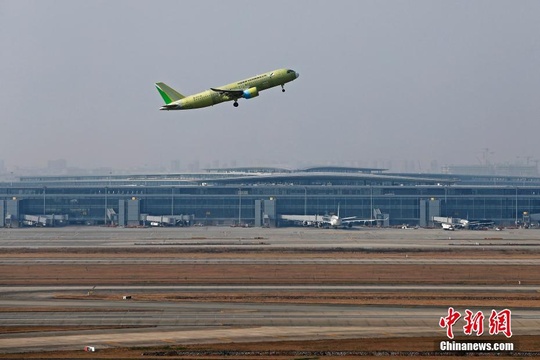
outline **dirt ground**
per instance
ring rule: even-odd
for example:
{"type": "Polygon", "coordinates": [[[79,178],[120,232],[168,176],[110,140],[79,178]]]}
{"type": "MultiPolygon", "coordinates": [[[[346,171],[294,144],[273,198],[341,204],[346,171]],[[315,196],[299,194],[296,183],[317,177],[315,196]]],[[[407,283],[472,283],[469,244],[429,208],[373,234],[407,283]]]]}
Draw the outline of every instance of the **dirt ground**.
{"type": "MultiPolygon", "coordinates": [[[[515,348],[515,352],[505,352],[489,354],[470,352],[458,352],[450,355],[439,350],[440,338],[425,337],[413,338],[373,338],[303,341],[291,341],[213,344],[140,348],[120,348],[100,350],[93,353],[87,353],[83,351],[58,351],[46,353],[25,353],[23,358],[30,359],[168,359],[243,359],[258,359],[262,360],[279,359],[287,360],[314,359],[340,359],[345,360],[362,358],[391,359],[397,357],[431,359],[442,357],[449,358],[468,356],[479,356],[483,359],[491,359],[510,358],[519,359],[540,358],[540,338],[535,336],[517,336],[512,338],[515,348]]],[[[483,341],[496,342],[509,342],[503,337],[491,337],[483,341]]],[[[0,355],[0,359],[13,359],[13,355],[0,355]]],[[[470,339],[455,338],[457,341],[470,339]]]]}
{"type": "MultiPolygon", "coordinates": [[[[345,258],[401,259],[406,258],[454,259],[475,258],[495,259],[491,265],[403,264],[180,264],[169,265],[163,264],[68,264],[64,265],[31,263],[22,265],[0,265],[0,285],[128,285],[149,284],[160,285],[217,284],[222,285],[271,284],[288,285],[325,284],[338,285],[395,284],[540,285],[539,267],[532,265],[499,265],[495,260],[512,258],[537,259],[540,253],[508,250],[434,252],[426,251],[395,251],[382,253],[364,252],[319,252],[315,251],[295,252],[215,252],[211,253],[168,250],[123,251],[116,249],[4,249],[0,250],[0,259],[27,258],[51,259],[74,258],[149,258],[184,258],[188,259],[211,258],[256,258],[260,259],[345,258]]],[[[381,339],[348,339],[312,341],[290,341],[259,343],[240,343],[123,349],[108,349],[92,353],[77,351],[38,353],[25,353],[24,358],[41,359],[66,358],[165,359],[351,359],[361,357],[387,359],[397,356],[432,358],[442,355],[438,350],[439,338],[385,338],[381,339]]],[[[133,294],[133,301],[212,301],[245,302],[348,304],[423,306],[481,306],[540,307],[540,292],[497,293],[488,291],[458,292],[365,291],[361,292],[287,291],[274,291],[243,293],[231,291],[217,294],[201,292],[151,293],[133,294]]],[[[514,354],[499,354],[503,356],[523,357],[540,356],[540,336],[516,336],[511,339],[517,348],[514,354]]],[[[114,299],[123,294],[103,293],[97,291],[89,295],[85,293],[58,294],[58,298],[114,299]]],[[[0,325],[0,334],[19,332],[69,330],[64,328],[7,328],[0,325]]],[[[60,309],[11,307],[0,311],[54,311],[60,309]]],[[[0,359],[15,357],[8,354],[0,354],[0,359]]],[[[490,337],[485,341],[509,340],[490,337]]],[[[496,354],[481,357],[487,359],[496,358],[496,354]]]]}
{"type": "Polygon", "coordinates": [[[27,258],[71,259],[76,258],[88,259],[103,258],[164,259],[173,258],[196,259],[232,258],[241,259],[251,258],[262,259],[345,258],[406,259],[443,259],[447,261],[453,259],[495,259],[490,265],[462,264],[458,266],[451,264],[312,264],[183,264],[168,265],[164,264],[106,264],[75,264],[61,265],[32,263],[27,265],[0,265],[0,285],[98,285],[175,284],[235,284],[239,285],[258,284],[395,284],[397,279],[400,284],[459,284],[482,285],[540,285],[539,267],[532,265],[498,265],[496,259],[534,259],[540,256],[537,252],[518,250],[479,250],[431,252],[404,250],[380,253],[365,251],[330,251],[322,252],[313,250],[301,252],[274,251],[258,252],[210,252],[163,249],[149,249],[145,251],[125,251],[121,249],[70,249],[60,248],[43,250],[37,249],[0,249],[0,259],[27,258]]]}
{"type": "Polygon", "coordinates": [[[183,264],[167,265],[159,264],[115,265],[101,264],[95,265],[91,264],[47,265],[37,264],[35,265],[0,265],[0,285],[132,285],[153,283],[157,285],[220,284],[240,285],[261,284],[303,285],[310,284],[395,284],[398,278],[400,284],[442,284],[497,285],[539,285],[540,281],[538,266],[528,265],[445,265],[430,264],[426,265],[382,264],[245,264],[238,265],[230,264],[183,264]]]}

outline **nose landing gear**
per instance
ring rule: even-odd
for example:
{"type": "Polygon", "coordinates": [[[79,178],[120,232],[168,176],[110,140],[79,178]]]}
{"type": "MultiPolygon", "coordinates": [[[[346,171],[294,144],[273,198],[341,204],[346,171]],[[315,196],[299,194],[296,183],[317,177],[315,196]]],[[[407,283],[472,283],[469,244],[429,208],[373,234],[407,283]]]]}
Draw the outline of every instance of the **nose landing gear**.
{"type": "Polygon", "coordinates": [[[281,85],[282,89],[282,92],[285,92],[284,84],[281,85]]]}
{"type": "Polygon", "coordinates": [[[233,104],[234,107],[238,107],[239,105],[237,101],[235,100],[233,104]]]}

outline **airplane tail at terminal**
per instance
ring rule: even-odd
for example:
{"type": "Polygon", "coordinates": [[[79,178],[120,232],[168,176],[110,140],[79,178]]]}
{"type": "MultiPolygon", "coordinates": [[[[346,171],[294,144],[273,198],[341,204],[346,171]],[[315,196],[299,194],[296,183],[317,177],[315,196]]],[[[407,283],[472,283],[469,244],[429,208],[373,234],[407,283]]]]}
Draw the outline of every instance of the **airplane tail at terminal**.
{"type": "Polygon", "coordinates": [[[159,82],[155,84],[155,85],[158,91],[165,102],[167,104],[169,104],[175,101],[185,98],[186,97],[175,90],[164,83],[163,82],[159,82]]]}

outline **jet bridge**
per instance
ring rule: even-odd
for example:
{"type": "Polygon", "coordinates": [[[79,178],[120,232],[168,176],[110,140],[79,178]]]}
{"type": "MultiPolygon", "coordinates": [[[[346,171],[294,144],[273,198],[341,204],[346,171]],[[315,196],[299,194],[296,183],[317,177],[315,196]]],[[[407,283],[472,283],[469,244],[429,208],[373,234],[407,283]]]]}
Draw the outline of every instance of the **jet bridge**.
{"type": "Polygon", "coordinates": [[[20,219],[23,226],[38,227],[46,227],[63,226],[68,225],[69,219],[69,215],[59,215],[55,214],[49,215],[35,215],[23,214],[20,219]]]}

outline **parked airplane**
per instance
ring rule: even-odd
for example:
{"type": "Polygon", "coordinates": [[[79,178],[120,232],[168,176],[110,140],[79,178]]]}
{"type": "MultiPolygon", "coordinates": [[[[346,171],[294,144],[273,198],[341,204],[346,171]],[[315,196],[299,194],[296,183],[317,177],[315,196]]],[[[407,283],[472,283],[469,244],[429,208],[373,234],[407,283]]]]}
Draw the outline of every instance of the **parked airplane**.
{"type": "Polygon", "coordinates": [[[281,215],[281,219],[283,220],[296,222],[301,224],[304,226],[309,226],[322,227],[327,228],[332,227],[336,229],[340,227],[347,228],[351,228],[355,224],[362,225],[366,225],[375,223],[378,221],[382,221],[386,219],[360,219],[355,216],[351,217],[341,218],[339,215],[339,203],[337,215],[334,214],[330,215],[281,215]]]}
{"type": "Polygon", "coordinates": [[[467,229],[474,230],[481,229],[490,228],[494,226],[494,221],[486,219],[481,219],[483,220],[462,220],[463,224],[463,227],[467,229]]]}
{"type": "Polygon", "coordinates": [[[494,226],[494,221],[488,220],[470,220],[458,218],[446,217],[433,217],[432,220],[436,223],[440,223],[444,231],[445,230],[466,229],[474,230],[477,229],[481,229],[494,226]]]}
{"type": "Polygon", "coordinates": [[[459,229],[463,228],[466,220],[460,219],[461,218],[443,217],[437,217],[435,216],[431,218],[433,222],[441,224],[443,230],[452,231],[456,229],[459,229]]]}
{"type": "Polygon", "coordinates": [[[159,110],[181,110],[208,107],[226,101],[234,101],[234,107],[238,106],[238,99],[242,98],[249,99],[258,96],[260,91],[268,89],[279,85],[285,93],[284,84],[294,80],[299,77],[300,74],[290,69],[279,69],[243,80],[219,87],[210,89],[190,96],[184,96],[161,81],[155,84],[158,91],[166,103],[159,110]]]}

